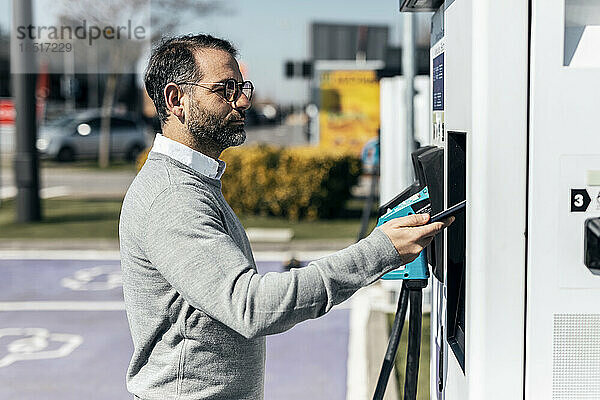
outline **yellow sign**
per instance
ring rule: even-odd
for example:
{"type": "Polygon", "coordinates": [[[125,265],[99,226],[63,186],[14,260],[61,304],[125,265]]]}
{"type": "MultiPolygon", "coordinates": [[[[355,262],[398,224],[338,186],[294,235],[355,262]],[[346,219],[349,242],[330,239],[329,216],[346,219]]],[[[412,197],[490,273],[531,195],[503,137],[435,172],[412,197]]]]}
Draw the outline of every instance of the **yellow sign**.
{"type": "Polygon", "coordinates": [[[367,141],[377,136],[380,123],[379,104],[379,85],[375,71],[333,71],[322,73],[320,86],[321,96],[320,123],[320,143],[323,147],[350,150],[358,155],[367,141]]]}

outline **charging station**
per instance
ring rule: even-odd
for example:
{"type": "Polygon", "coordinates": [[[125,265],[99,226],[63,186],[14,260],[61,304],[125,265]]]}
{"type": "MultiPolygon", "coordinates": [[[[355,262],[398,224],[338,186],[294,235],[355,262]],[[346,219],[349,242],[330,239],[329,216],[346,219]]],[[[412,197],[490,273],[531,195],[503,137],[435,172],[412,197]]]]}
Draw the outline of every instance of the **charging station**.
{"type": "MultiPolygon", "coordinates": [[[[431,128],[429,145],[412,154],[415,181],[427,186],[433,214],[467,199],[467,210],[426,250],[432,276],[430,395],[435,400],[552,399],[600,399],[600,132],[598,126],[600,82],[600,0],[400,0],[400,10],[406,12],[431,11],[431,128]]],[[[406,175],[406,171],[394,171],[382,165],[382,181],[386,174],[406,175]]]]}

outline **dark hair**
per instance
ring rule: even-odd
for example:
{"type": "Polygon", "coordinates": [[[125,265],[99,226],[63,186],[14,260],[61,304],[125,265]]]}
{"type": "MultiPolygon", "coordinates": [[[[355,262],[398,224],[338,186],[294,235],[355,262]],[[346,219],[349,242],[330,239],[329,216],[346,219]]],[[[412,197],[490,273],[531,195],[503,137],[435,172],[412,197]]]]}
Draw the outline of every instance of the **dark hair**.
{"type": "Polygon", "coordinates": [[[144,81],[146,89],[156,108],[161,125],[165,123],[169,115],[166,106],[163,93],[166,85],[171,82],[192,81],[200,81],[203,77],[203,72],[198,68],[195,57],[198,50],[207,48],[222,50],[228,53],[233,57],[237,57],[237,51],[229,41],[200,33],[199,35],[187,35],[163,39],[159,45],[152,52],[145,74],[144,81]]]}

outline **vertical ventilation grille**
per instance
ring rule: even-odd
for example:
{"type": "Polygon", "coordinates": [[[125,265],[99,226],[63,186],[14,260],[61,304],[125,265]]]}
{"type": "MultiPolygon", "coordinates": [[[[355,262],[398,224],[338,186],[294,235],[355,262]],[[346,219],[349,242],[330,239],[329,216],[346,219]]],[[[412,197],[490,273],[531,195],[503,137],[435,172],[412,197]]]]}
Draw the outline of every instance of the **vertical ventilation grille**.
{"type": "Polygon", "coordinates": [[[554,319],[553,356],[553,400],[590,399],[600,399],[600,314],[555,314],[554,319]]]}

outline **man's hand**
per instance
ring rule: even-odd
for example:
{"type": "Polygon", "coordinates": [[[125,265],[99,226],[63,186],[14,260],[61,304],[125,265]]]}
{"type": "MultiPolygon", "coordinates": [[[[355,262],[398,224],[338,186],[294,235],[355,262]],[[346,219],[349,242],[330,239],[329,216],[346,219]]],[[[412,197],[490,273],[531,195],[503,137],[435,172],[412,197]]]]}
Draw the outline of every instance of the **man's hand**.
{"type": "Polygon", "coordinates": [[[429,214],[415,214],[404,217],[392,219],[379,227],[387,235],[394,245],[401,257],[403,265],[414,261],[425,247],[430,244],[436,234],[440,232],[454,221],[454,217],[450,217],[443,222],[438,222],[425,225],[429,220],[429,214]]]}

